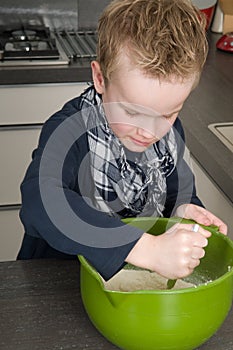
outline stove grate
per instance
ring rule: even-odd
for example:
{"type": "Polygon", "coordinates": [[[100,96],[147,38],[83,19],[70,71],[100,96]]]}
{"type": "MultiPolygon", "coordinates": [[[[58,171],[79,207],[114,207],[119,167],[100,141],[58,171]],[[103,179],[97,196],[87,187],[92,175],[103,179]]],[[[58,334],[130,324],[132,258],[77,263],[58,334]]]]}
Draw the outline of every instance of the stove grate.
{"type": "Polygon", "coordinates": [[[96,58],[96,52],[97,36],[96,32],[92,31],[68,31],[65,30],[61,31],[54,31],[55,36],[70,60],[85,59],[92,59],[96,58]]]}

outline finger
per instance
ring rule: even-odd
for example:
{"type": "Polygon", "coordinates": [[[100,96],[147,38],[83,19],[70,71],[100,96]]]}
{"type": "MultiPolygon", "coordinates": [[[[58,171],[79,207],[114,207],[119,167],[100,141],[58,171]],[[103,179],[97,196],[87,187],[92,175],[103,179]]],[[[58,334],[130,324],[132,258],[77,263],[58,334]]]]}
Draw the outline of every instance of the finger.
{"type": "Polygon", "coordinates": [[[200,259],[204,257],[205,255],[205,250],[199,247],[195,247],[197,246],[193,247],[191,255],[192,260],[193,259],[200,259]]]}
{"type": "Polygon", "coordinates": [[[219,226],[219,230],[222,234],[227,235],[228,231],[228,229],[227,225],[223,223],[223,224],[219,226]]]}
{"type": "Polygon", "coordinates": [[[205,237],[208,238],[211,236],[211,232],[207,230],[204,229],[204,228],[197,224],[176,224],[171,228],[176,229],[180,229],[193,232],[193,234],[200,233],[205,237]]]}
{"type": "Polygon", "coordinates": [[[201,224],[208,226],[213,225],[218,227],[220,232],[226,235],[228,230],[227,231],[227,226],[223,221],[213,214],[204,208],[200,207],[198,208],[198,212],[196,215],[195,220],[201,224]]]}
{"type": "Polygon", "coordinates": [[[191,225],[191,231],[193,235],[192,238],[197,242],[193,244],[200,247],[204,247],[208,245],[208,240],[206,238],[209,238],[211,236],[211,232],[207,230],[206,230],[199,225],[197,224],[193,224],[195,225],[191,225]],[[203,240],[202,238],[204,237],[205,239],[203,240]]]}
{"type": "Polygon", "coordinates": [[[226,224],[221,220],[215,217],[214,218],[214,219],[212,223],[213,225],[217,226],[219,230],[222,234],[227,235],[227,233],[228,229],[226,224]]]}
{"type": "Polygon", "coordinates": [[[212,219],[211,216],[213,215],[204,208],[200,207],[199,206],[195,214],[195,221],[196,221],[201,224],[205,226],[208,226],[212,224],[212,219]]]}
{"type": "Polygon", "coordinates": [[[198,266],[199,266],[200,262],[200,260],[198,259],[191,259],[189,263],[189,268],[193,270],[194,269],[198,266]]]}
{"type": "Polygon", "coordinates": [[[206,237],[199,233],[198,234],[197,232],[195,237],[193,237],[193,247],[197,247],[202,248],[206,247],[208,244],[208,239],[206,237]]]}
{"type": "Polygon", "coordinates": [[[203,235],[204,237],[209,238],[211,236],[211,232],[207,230],[200,226],[199,227],[197,233],[199,233],[203,235]]]}
{"type": "Polygon", "coordinates": [[[226,235],[227,233],[227,225],[220,219],[211,213],[207,212],[208,213],[210,213],[206,215],[208,215],[209,223],[208,225],[206,224],[205,224],[206,226],[212,225],[217,226],[219,231],[224,234],[226,235]]]}

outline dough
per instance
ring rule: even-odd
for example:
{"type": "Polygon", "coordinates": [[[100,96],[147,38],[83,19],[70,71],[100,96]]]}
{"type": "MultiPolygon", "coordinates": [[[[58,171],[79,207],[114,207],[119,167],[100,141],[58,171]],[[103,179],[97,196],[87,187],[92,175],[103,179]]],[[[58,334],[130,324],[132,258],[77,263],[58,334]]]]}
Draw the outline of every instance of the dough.
{"type": "MultiPolygon", "coordinates": [[[[109,290],[118,291],[124,291],[126,292],[138,290],[167,290],[167,279],[154,272],[152,272],[145,270],[137,270],[123,269],[119,272],[109,280],[104,282],[105,289],[109,290]]],[[[181,280],[177,280],[176,285],[171,289],[179,289],[186,288],[195,287],[195,285],[181,280]]]]}

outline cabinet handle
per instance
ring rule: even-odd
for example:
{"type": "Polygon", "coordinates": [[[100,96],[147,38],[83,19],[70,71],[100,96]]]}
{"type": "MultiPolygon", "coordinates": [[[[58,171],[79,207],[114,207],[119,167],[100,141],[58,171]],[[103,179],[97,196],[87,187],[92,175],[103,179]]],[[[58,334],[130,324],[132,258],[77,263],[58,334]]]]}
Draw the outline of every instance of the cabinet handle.
{"type": "Polygon", "coordinates": [[[28,130],[41,129],[43,125],[43,123],[39,123],[37,124],[20,124],[4,125],[0,125],[0,131],[4,131],[19,130],[28,130]]]}

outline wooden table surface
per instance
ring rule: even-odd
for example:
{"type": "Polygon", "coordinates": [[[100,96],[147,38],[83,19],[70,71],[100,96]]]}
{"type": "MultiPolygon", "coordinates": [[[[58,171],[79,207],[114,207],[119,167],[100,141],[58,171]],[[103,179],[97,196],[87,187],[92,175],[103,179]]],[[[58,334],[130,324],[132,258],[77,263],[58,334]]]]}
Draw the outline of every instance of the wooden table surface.
{"type": "MultiPolygon", "coordinates": [[[[79,283],[79,266],[77,261],[53,260],[32,260],[24,261],[4,262],[0,263],[0,310],[1,314],[0,323],[0,350],[7,350],[80,350],[113,350],[118,348],[106,340],[93,326],[87,316],[83,307],[80,294],[79,283]]],[[[209,341],[199,348],[199,350],[233,350],[233,334],[232,330],[233,318],[233,310],[231,310],[226,320],[220,329],[209,341]]]]}

